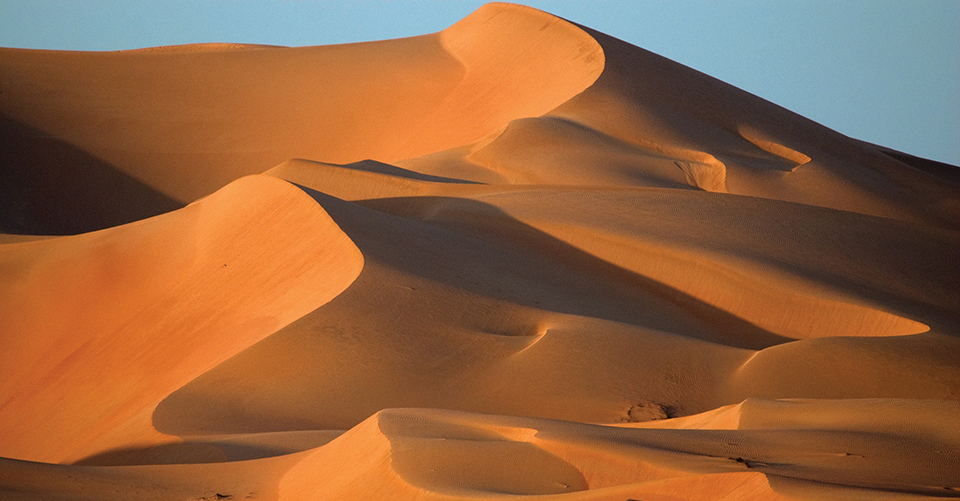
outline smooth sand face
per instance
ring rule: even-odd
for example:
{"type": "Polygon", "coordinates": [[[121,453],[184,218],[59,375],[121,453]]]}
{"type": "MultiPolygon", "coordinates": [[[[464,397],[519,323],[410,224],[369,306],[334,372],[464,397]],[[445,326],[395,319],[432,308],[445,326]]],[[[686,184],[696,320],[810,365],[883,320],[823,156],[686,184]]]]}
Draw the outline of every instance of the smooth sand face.
{"type": "Polygon", "coordinates": [[[240,179],[212,196],[180,210],[132,224],[76,236],[4,245],[2,257],[5,269],[15,271],[4,276],[2,305],[6,328],[11,332],[2,356],[4,371],[0,417],[0,447],[6,457],[52,462],[70,461],[130,443],[142,445],[164,441],[149,425],[153,407],[170,392],[337,295],[350,284],[362,268],[363,256],[329,217],[300,190],[274,178],[259,176],[240,179]],[[248,288],[251,294],[235,294],[248,288]]]}
{"type": "Polygon", "coordinates": [[[0,163],[0,382],[0,499],[483,499],[514,495],[546,500],[807,499],[918,499],[960,495],[960,286],[960,191],[957,168],[915,158],[845,137],[756,97],[636,47],[530,8],[492,3],[440,33],[373,43],[297,48],[212,44],[109,53],[0,50],[0,163]]]}

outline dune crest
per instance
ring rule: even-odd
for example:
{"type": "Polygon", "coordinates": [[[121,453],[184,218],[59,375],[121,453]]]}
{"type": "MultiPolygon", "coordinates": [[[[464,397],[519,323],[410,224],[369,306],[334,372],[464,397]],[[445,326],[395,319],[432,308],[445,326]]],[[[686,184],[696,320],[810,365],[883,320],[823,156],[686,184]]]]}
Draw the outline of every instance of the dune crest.
{"type": "Polygon", "coordinates": [[[332,443],[303,457],[282,479],[279,499],[321,499],[352,497],[415,497],[419,499],[453,499],[507,494],[540,496],[544,499],[612,499],[635,498],[667,499],[676,493],[744,499],[801,499],[846,495],[853,499],[869,499],[871,487],[882,486],[915,496],[936,495],[955,479],[949,467],[957,460],[956,452],[936,451],[924,442],[929,430],[901,426],[903,413],[931,410],[931,422],[957,417],[957,405],[917,401],[873,400],[843,402],[750,400],[732,407],[682,419],[615,427],[522,418],[414,409],[382,411],[332,443]],[[921,461],[904,472],[886,453],[875,456],[862,453],[867,449],[893,452],[904,446],[921,461]],[[331,474],[343,459],[359,477],[346,481],[331,474]],[[865,431],[858,439],[847,439],[835,433],[848,428],[865,431]],[[722,414],[739,413],[739,420],[732,422],[722,414]],[[363,483],[360,478],[381,479],[374,485],[363,483]],[[886,477],[882,472],[898,472],[895,478],[886,477]],[[834,416],[846,421],[837,426],[834,416]],[[848,483],[837,479],[856,477],[848,483]]]}
{"type": "Polygon", "coordinates": [[[792,172],[813,160],[808,156],[802,153],[764,137],[763,133],[756,130],[748,126],[744,126],[739,128],[740,135],[758,147],[765,151],[792,163],[786,169],[792,172]]]}
{"type": "Polygon", "coordinates": [[[956,192],[926,176],[898,168],[876,148],[856,141],[725,83],[667,59],[588,28],[583,28],[600,43],[606,57],[603,73],[592,86],[551,112],[550,116],[562,117],[618,139],[676,156],[681,161],[695,160],[678,156],[676,152],[695,152],[699,155],[710,155],[725,166],[726,186],[730,193],[801,203],[957,229],[956,192]],[[795,169],[797,175],[787,177],[772,174],[795,169]],[[790,139],[789,147],[767,138],[790,139]]]}
{"type": "Polygon", "coordinates": [[[156,53],[163,52],[167,53],[172,52],[211,52],[237,50],[259,49],[280,48],[283,46],[256,44],[230,43],[200,43],[198,44],[190,44],[172,45],[131,49],[123,52],[133,52],[156,53]]]}
{"type": "MultiPolygon", "coordinates": [[[[505,123],[516,118],[540,116],[587,88],[599,77],[604,67],[604,52],[595,40],[575,26],[559,18],[531,8],[508,4],[488,4],[440,33],[441,44],[465,67],[464,77],[436,112],[428,118],[429,122],[448,124],[469,123],[470,129],[451,128],[438,138],[419,138],[424,150],[431,152],[471,143],[494,131],[505,123]],[[439,138],[443,138],[444,147],[438,147],[439,138]]],[[[416,155],[406,154],[395,155],[394,159],[407,158],[416,155]]]]}

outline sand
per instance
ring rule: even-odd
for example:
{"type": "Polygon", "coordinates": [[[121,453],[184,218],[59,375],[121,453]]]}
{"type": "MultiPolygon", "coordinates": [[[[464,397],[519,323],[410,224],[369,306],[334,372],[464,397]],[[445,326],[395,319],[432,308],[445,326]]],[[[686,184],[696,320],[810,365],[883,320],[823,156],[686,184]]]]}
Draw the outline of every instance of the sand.
{"type": "Polygon", "coordinates": [[[580,25],[527,7],[491,3],[442,32],[398,40],[298,48],[220,43],[101,53],[0,49],[0,499],[220,499],[540,499],[544,500],[815,499],[922,499],[960,496],[960,169],[855,140],[694,70],[580,25]]]}

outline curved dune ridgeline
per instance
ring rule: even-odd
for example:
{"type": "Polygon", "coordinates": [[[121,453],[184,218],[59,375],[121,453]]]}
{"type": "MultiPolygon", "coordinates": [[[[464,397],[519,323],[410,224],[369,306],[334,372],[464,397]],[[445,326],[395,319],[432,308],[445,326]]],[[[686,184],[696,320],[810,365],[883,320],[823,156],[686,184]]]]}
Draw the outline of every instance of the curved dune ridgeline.
{"type": "Polygon", "coordinates": [[[0,49],[0,498],[24,500],[400,499],[675,500],[929,499],[960,496],[960,198],[959,169],[846,137],[755,96],[630,44],[528,7],[490,3],[442,32],[398,40],[315,47],[201,44],[102,53],[0,49]]]}
{"type": "Polygon", "coordinates": [[[0,246],[4,271],[2,303],[5,333],[2,354],[2,393],[0,454],[5,457],[55,462],[69,460],[129,443],[143,443],[163,441],[150,425],[151,407],[176,388],[332,298],[352,282],[362,266],[362,257],[346,235],[306,195],[287,183],[267,177],[251,177],[235,181],[217,193],[180,210],[140,222],[82,235],[0,246]]]}
{"type": "MultiPolygon", "coordinates": [[[[592,84],[603,68],[603,53],[594,40],[569,23],[533,9],[511,7],[505,16],[501,7],[486,7],[439,34],[388,41],[317,47],[241,49],[216,45],[208,49],[104,52],[67,52],[0,49],[0,113],[14,125],[0,128],[4,140],[21,144],[28,139],[23,152],[12,152],[7,174],[22,185],[42,184],[43,193],[54,189],[60,197],[98,200],[117,196],[106,183],[87,181],[80,193],[37,174],[33,151],[68,145],[73,151],[57,158],[64,168],[93,170],[81,162],[87,155],[132,183],[142,183],[160,195],[185,203],[208,194],[240,176],[259,173],[290,158],[306,158],[342,164],[372,158],[388,162],[460,146],[494,132],[511,119],[544,114],[592,84]],[[518,54],[511,47],[528,47],[534,52],[518,54]]],[[[37,221],[20,232],[99,229],[80,206],[75,214],[35,215],[37,200],[16,200],[37,221]]],[[[158,202],[148,207],[157,212],[171,207],[158,202]]],[[[133,200],[116,210],[132,210],[133,200]]]]}

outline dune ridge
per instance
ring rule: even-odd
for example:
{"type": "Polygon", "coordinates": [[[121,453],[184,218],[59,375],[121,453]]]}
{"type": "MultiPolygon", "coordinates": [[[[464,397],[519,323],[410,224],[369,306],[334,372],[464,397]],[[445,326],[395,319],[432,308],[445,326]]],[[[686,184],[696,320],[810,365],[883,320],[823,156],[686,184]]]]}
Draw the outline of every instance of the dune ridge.
{"type": "Polygon", "coordinates": [[[0,257],[0,498],[26,500],[215,499],[535,499],[556,501],[718,499],[926,499],[960,497],[960,213],[960,169],[854,140],[708,76],[597,31],[528,7],[494,2],[440,32],[404,39],[315,47],[196,44],[99,53],[0,49],[0,257]]]}
{"type": "MultiPolygon", "coordinates": [[[[798,480],[817,496],[846,495],[851,499],[868,499],[868,488],[882,486],[905,494],[936,495],[955,478],[956,450],[928,448],[926,432],[902,426],[902,418],[913,409],[929,408],[932,423],[957,417],[957,403],[941,403],[877,400],[843,402],[746,400],[743,404],[681,419],[614,427],[413,409],[382,411],[330,444],[342,451],[335,455],[322,448],[305,457],[287,475],[280,487],[281,499],[313,494],[323,497],[358,496],[433,499],[447,499],[491,493],[541,496],[545,499],[566,499],[565,493],[592,491],[581,499],[621,499],[625,496],[657,496],[669,493],[750,499],[796,499],[798,480]],[[344,457],[366,475],[393,479],[368,488],[328,483],[316,476],[344,457]],[[909,454],[916,462],[906,475],[884,455],[861,454],[867,449],[909,454]],[[851,440],[835,432],[854,422],[853,428],[865,434],[851,440]],[[899,484],[879,472],[898,471],[899,484]],[[779,482],[790,486],[781,493],[770,486],[779,482]],[[733,423],[718,414],[739,414],[733,423]],[[834,428],[837,416],[849,421],[834,428]]],[[[955,448],[957,435],[949,439],[955,448]]]]}
{"type": "Polygon", "coordinates": [[[162,440],[149,424],[152,407],[169,392],[326,301],[347,287],[362,267],[362,256],[330,219],[294,187],[269,177],[239,179],[217,194],[175,212],[128,225],[77,236],[0,246],[4,268],[18,271],[5,277],[2,302],[5,327],[11,335],[4,341],[0,452],[4,457],[51,462],[71,461],[125,443],[145,444],[162,440]],[[258,294],[230,294],[256,284],[258,294]],[[268,255],[274,266],[259,265],[258,261],[268,255]]]}
{"type": "Polygon", "coordinates": [[[204,43],[188,44],[172,45],[134,49],[118,52],[143,52],[147,53],[170,52],[196,52],[237,50],[258,49],[281,48],[282,46],[258,44],[230,43],[218,43],[204,43]]]}
{"type": "MultiPolygon", "coordinates": [[[[602,52],[593,40],[571,24],[533,9],[503,5],[482,9],[441,33],[404,39],[320,47],[275,48],[268,50],[198,50],[124,51],[112,53],[0,50],[1,114],[18,126],[0,128],[10,141],[21,141],[26,126],[44,136],[37,149],[50,149],[50,142],[62,142],[75,149],[59,162],[75,165],[82,154],[89,156],[179,202],[188,203],[244,175],[258,174],[288,159],[301,158],[348,164],[370,158],[390,162],[467,144],[495,131],[507,120],[546,113],[592,83],[603,68],[602,52]],[[536,54],[513,56],[516,45],[532,47],[536,54]],[[70,92],[60,92],[64,81],[70,81],[70,92]],[[540,82],[535,88],[522,84],[529,79],[540,82]]],[[[32,177],[33,155],[23,156],[18,177],[32,177]]],[[[35,200],[17,200],[28,214],[39,210],[35,200]]],[[[109,198],[116,193],[95,193],[69,194],[74,196],[109,198]]],[[[94,222],[81,221],[82,231],[90,231],[94,222]]],[[[129,210],[132,200],[114,210],[129,210]]],[[[150,207],[155,214],[170,207],[150,207]]],[[[103,189],[95,184],[86,190],[103,189]]]]}

